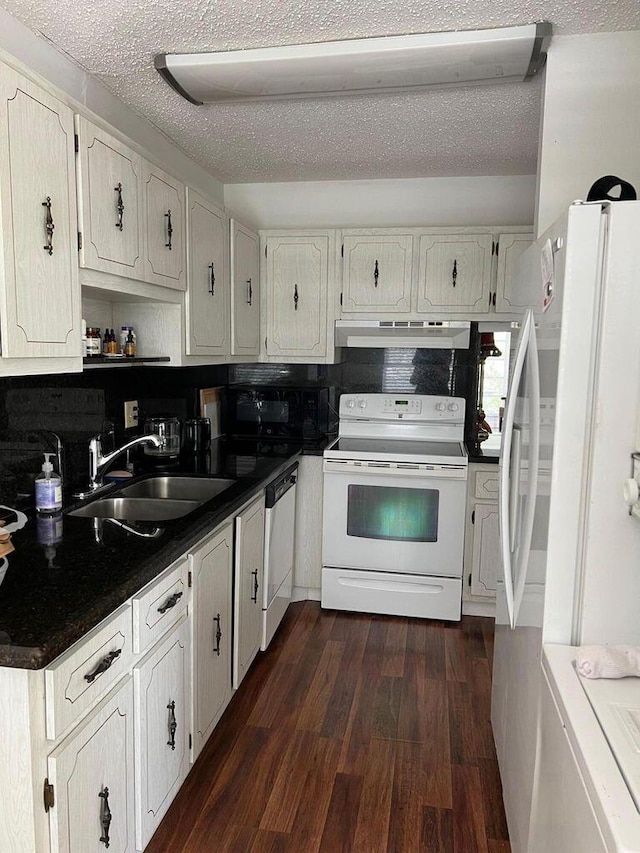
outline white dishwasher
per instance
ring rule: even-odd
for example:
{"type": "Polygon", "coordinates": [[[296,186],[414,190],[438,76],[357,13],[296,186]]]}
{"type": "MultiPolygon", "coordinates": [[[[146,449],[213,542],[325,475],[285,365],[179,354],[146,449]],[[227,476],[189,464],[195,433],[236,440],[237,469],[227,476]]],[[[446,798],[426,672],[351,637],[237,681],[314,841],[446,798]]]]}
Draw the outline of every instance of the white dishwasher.
{"type": "Polygon", "coordinates": [[[291,601],[293,584],[296,484],[298,467],[297,461],[266,488],[265,521],[263,598],[262,605],[262,634],[261,651],[266,650],[291,601]]]}

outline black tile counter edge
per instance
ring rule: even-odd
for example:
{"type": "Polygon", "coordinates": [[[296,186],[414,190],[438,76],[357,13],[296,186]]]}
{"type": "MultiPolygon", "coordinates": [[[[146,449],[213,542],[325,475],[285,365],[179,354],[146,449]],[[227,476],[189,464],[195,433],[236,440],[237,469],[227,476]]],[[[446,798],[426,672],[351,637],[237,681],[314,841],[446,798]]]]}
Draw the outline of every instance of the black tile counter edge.
{"type": "Polygon", "coordinates": [[[475,442],[466,442],[466,448],[469,463],[489,464],[498,465],[500,460],[500,449],[483,449],[482,445],[475,442]]]}
{"type": "Polygon", "coordinates": [[[230,499],[225,501],[215,498],[194,512],[181,531],[168,540],[166,546],[141,563],[124,581],[98,600],[88,602],[82,617],[71,620],[67,626],[50,637],[47,642],[37,647],[0,644],[0,666],[36,670],[46,666],[99,624],[179,558],[187,553],[197,543],[215,532],[216,528],[233,518],[237,511],[277,477],[301,455],[299,450],[283,460],[260,479],[249,483],[230,499]],[[207,509],[208,505],[215,505],[214,510],[207,509]]]}

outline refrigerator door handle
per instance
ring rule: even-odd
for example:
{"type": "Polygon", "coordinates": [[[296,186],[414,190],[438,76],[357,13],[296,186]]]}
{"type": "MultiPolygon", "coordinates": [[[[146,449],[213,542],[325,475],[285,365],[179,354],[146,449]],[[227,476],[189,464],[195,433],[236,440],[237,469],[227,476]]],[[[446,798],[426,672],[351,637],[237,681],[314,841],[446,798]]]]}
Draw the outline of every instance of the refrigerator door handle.
{"type": "Polygon", "coordinates": [[[527,576],[528,561],[532,540],[538,485],[540,416],[540,388],[539,365],[535,324],[532,316],[529,331],[528,357],[529,387],[529,441],[528,464],[529,468],[527,502],[519,542],[518,571],[515,578],[514,603],[514,627],[517,622],[520,607],[523,599],[527,576]]]}
{"type": "Polygon", "coordinates": [[[510,546],[515,539],[515,531],[512,532],[512,506],[517,500],[518,493],[516,488],[514,497],[511,490],[518,484],[511,482],[512,463],[511,463],[514,434],[514,423],[517,394],[526,360],[530,337],[530,327],[533,319],[532,312],[528,310],[525,317],[516,351],[512,376],[507,395],[504,418],[499,487],[499,523],[506,603],[511,628],[515,628],[514,591],[512,555],[516,549],[510,546]]]}
{"type": "Polygon", "coordinates": [[[510,463],[509,492],[509,506],[508,510],[509,516],[509,547],[511,555],[515,553],[518,540],[518,531],[517,527],[518,513],[518,507],[520,492],[521,455],[522,447],[521,443],[522,439],[521,427],[514,425],[512,435],[512,446],[510,463]]]}

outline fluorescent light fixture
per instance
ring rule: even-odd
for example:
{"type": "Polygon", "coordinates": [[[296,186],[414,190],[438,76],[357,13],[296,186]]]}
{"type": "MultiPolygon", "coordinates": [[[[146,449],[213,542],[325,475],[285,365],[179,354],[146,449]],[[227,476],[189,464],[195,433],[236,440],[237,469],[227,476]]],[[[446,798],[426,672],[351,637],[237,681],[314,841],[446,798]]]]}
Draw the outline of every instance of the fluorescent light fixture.
{"type": "Polygon", "coordinates": [[[534,76],[544,64],[552,25],[545,23],[483,30],[405,35],[194,54],[160,54],[155,57],[155,66],[168,83],[188,100],[195,104],[360,94],[470,84],[523,81],[534,76]]]}

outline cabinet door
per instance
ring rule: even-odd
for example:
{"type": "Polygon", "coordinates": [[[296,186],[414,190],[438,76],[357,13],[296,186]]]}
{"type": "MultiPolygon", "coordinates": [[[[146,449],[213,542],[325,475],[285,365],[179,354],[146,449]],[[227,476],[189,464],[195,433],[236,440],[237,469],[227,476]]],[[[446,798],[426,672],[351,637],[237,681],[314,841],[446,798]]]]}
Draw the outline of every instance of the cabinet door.
{"type": "Polygon", "coordinates": [[[498,523],[498,507],[494,504],[483,504],[477,503],[474,510],[472,568],[471,585],[471,593],[475,596],[495,597],[496,581],[500,570],[501,560],[498,523]]]}
{"type": "Polygon", "coordinates": [[[146,229],[145,277],[147,281],[180,290],[186,290],[186,278],[184,248],[184,232],[185,190],[182,184],[158,168],[143,160],[144,206],[146,229]]]}
{"type": "Polygon", "coordinates": [[[259,278],[259,240],[258,235],[232,219],[230,223],[231,243],[232,328],[232,355],[259,355],[260,347],[260,301],[259,278]]]}
{"type": "Polygon", "coordinates": [[[491,296],[492,236],[484,234],[423,235],[419,241],[418,312],[485,313],[489,311],[491,296]]]}
{"type": "Polygon", "coordinates": [[[262,590],[264,550],[264,496],[261,496],[236,518],[236,546],[235,557],[233,683],[234,688],[238,687],[260,648],[261,640],[262,608],[262,590]]]}
{"type": "Polygon", "coordinates": [[[67,107],[6,66],[0,66],[0,137],[4,154],[0,159],[1,228],[3,299],[1,318],[2,355],[7,357],[81,356],[80,294],[77,263],[77,251],[73,114],[67,107]]]}
{"type": "Polygon", "coordinates": [[[186,353],[192,355],[228,355],[230,350],[230,333],[229,284],[226,273],[225,252],[226,221],[223,211],[187,187],[187,229],[188,233],[187,288],[187,316],[186,353]]]}
{"type": "Polygon", "coordinates": [[[266,268],[264,297],[267,301],[267,354],[275,356],[306,356],[321,357],[327,354],[327,305],[329,258],[329,237],[323,235],[309,236],[266,237],[266,268]]]}
{"type": "Polygon", "coordinates": [[[413,237],[409,235],[353,235],[345,233],[343,237],[343,312],[368,312],[405,313],[410,311],[410,304],[413,260],[413,237]]]}
{"type": "Polygon", "coordinates": [[[511,284],[518,259],[524,250],[530,246],[535,236],[531,233],[524,234],[501,234],[498,243],[498,260],[495,299],[494,303],[496,312],[505,313],[518,313],[533,303],[533,299],[525,305],[518,303],[512,295],[511,290],[511,284]]]}
{"type": "Polygon", "coordinates": [[[182,623],[169,634],[134,670],[136,741],[136,837],[138,849],[144,849],[185,778],[189,767],[189,751],[188,740],[190,720],[189,683],[189,622],[183,619],[182,623]]]}
{"type": "Polygon", "coordinates": [[[49,811],[52,853],[102,853],[107,846],[111,853],[131,853],[135,850],[133,749],[134,741],[132,680],[130,676],[98,706],[92,715],[73,731],[48,757],[48,780],[54,787],[55,806],[49,811]]]}
{"type": "Polygon", "coordinates": [[[139,280],[144,279],[142,177],[142,159],[138,154],[114,137],[92,124],[83,117],[76,117],[79,141],[78,168],[79,227],[82,235],[82,247],[80,251],[80,266],[139,280]]]}
{"type": "Polygon", "coordinates": [[[231,638],[232,630],[231,580],[233,568],[233,527],[231,522],[193,555],[193,727],[193,761],[198,755],[231,697],[231,638]]]}

